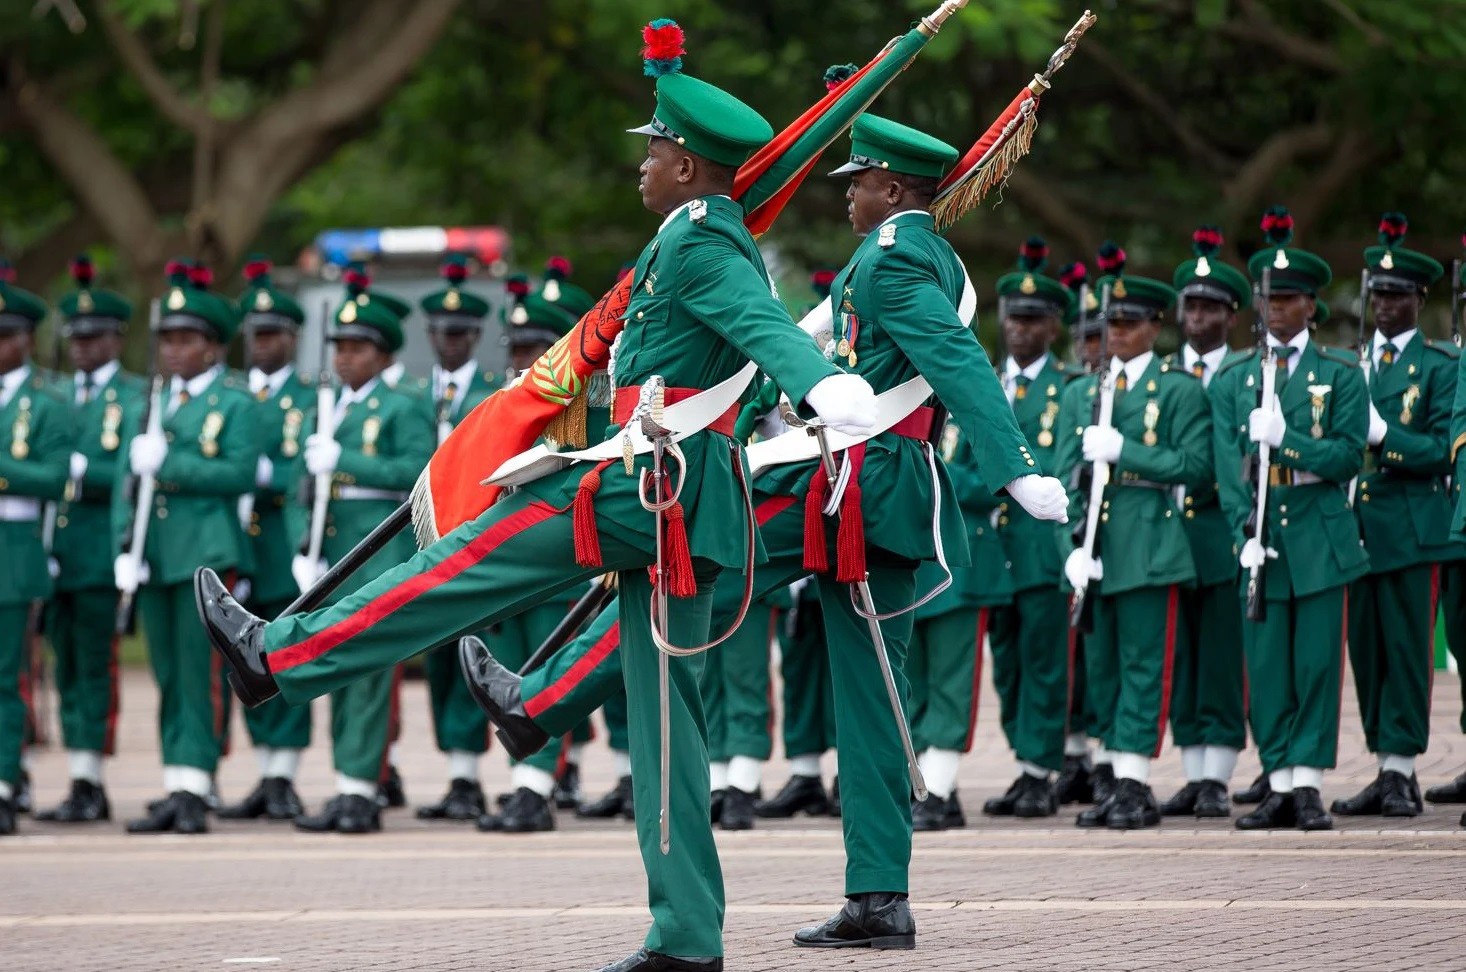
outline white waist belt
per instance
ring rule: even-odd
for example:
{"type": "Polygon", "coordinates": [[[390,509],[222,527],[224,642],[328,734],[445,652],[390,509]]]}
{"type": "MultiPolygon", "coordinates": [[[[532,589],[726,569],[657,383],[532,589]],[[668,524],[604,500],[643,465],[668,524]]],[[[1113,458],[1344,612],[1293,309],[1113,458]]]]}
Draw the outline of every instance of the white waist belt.
{"type": "Polygon", "coordinates": [[[349,485],[338,485],[333,488],[332,495],[333,500],[355,501],[360,500],[383,500],[399,502],[405,502],[410,494],[406,491],[382,489],[349,485]]]}
{"type": "Polygon", "coordinates": [[[40,520],[42,503],[39,499],[31,497],[5,496],[0,498],[0,521],[13,522],[31,522],[40,520]]]}
{"type": "MultiPolygon", "coordinates": [[[[918,376],[876,397],[878,419],[869,434],[850,435],[827,427],[824,435],[833,454],[864,442],[890,429],[917,410],[932,394],[932,388],[924,378],[918,376]]],[[[795,429],[770,439],[757,442],[747,448],[747,456],[752,474],[756,476],[763,470],[781,465],[818,459],[821,455],[817,438],[804,429],[795,429]]]]}

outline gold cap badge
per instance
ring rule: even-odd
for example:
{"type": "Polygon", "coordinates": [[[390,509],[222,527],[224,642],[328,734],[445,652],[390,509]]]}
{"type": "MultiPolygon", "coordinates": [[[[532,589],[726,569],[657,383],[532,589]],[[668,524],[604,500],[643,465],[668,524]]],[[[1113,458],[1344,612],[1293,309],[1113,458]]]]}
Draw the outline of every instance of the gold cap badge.
{"type": "Polygon", "coordinates": [[[254,309],[258,311],[267,311],[273,308],[273,300],[268,291],[262,289],[257,291],[254,300],[254,309]]]}
{"type": "Polygon", "coordinates": [[[83,291],[78,294],[77,305],[78,311],[84,313],[88,313],[94,310],[94,302],[92,297],[88,291],[83,291]]]}
{"type": "Polygon", "coordinates": [[[355,302],[348,302],[342,308],[338,315],[338,320],[342,323],[353,323],[357,318],[357,306],[355,302]]]}
{"type": "Polygon", "coordinates": [[[174,287],[171,291],[167,299],[167,306],[169,310],[178,310],[184,307],[186,302],[186,298],[181,288],[174,287]]]}
{"type": "Polygon", "coordinates": [[[446,294],[443,301],[443,305],[444,309],[452,311],[459,309],[461,305],[461,298],[457,290],[451,288],[446,294]]]}
{"type": "Polygon", "coordinates": [[[1032,273],[1026,274],[1020,286],[1020,291],[1025,294],[1034,294],[1037,288],[1032,273]]]}

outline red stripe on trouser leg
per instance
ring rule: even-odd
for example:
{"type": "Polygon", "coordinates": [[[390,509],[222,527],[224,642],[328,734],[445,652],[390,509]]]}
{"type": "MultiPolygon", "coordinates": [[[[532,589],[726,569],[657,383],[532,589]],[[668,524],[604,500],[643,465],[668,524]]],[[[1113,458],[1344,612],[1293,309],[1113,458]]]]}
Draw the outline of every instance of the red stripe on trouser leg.
{"type": "Polygon", "coordinates": [[[296,644],[283,647],[267,656],[268,668],[278,673],[317,659],[426,593],[454,579],[483,560],[502,544],[520,533],[561,513],[543,502],[537,501],[490,526],[462,548],[424,572],[383,593],[346,618],[296,644]]]}
{"type": "Polygon", "coordinates": [[[1151,758],[1158,758],[1163,747],[1173,687],[1174,662],[1178,607],[1178,586],[1172,585],[1168,588],[1167,605],[1167,613],[1161,700],[1157,729],[1157,741],[1151,758]]]}
{"type": "Polygon", "coordinates": [[[576,661],[567,671],[532,698],[523,700],[525,712],[533,720],[562,699],[571,691],[613,651],[619,646],[619,621],[610,627],[585,655],[576,661]]]}
{"type": "Polygon", "coordinates": [[[1425,711],[1428,719],[1432,708],[1434,675],[1435,645],[1434,635],[1436,619],[1439,608],[1440,580],[1441,565],[1433,564],[1431,568],[1431,579],[1430,612],[1428,617],[1426,645],[1428,654],[1428,662],[1427,669],[1428,675],[1425,711]]]}
{"type": "Polygon", "coordinates": [[[116,747],[116,730],[120,706],[120,700],[118,676],[120,637],[114,634],[110,643],[108,665],[109,689],[108,712],[105,723],[103,753],[108,756],[115,755],[116,747]]]}
{"type": "Polygon", "coordinates": [[[964,753],[970,752],[973,745],[978,714],[978,705],[983,663],[983,647],[988,627],[990,611],[986,606],[979,609],[975,649],[973,675],[969,705],[968,729],[963,748],[964,753]]]}
{"type": "MultiPolygon", "coordinates": [[[[1071,720],[1074,706],[1074,690],[1078,631],[1071,625],[1068,630],[1067,643],[1067,674],[1065,720],[1065,735],[1068,736],[1072,730],[1071,720]]],[[[1070,594],[1069,606],[1072,615],[1074,595],[1070,594]]]]}
{"type": "Polygon", "coordinates": [[[1349,622],[1349,585],[1343,585],[1339,678],[1338,697],[1339,701],[1336,718],[1335,733],[1339,732],[1342,715],[1342,700],[1344,692],[1344,679],[1343,674],[1347,665],[1347,661],[1349,622]]]}

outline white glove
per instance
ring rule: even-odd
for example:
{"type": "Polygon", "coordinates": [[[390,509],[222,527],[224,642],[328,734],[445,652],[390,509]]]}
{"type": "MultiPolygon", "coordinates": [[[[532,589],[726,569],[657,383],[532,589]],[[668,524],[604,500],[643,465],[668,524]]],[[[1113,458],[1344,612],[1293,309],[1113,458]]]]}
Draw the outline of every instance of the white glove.
{"type": "Polygon", "coordinates": [[[255,477],[255,483],[257,487],[262,489],[270,486],[273,478],[273,461],[268,457],[263,455],[258,459],[255,477]]]}
{"type": "Polygon", "coordinates": [[[1369,446],[1377,446],[1381,444],[1388,431],[1388,426],[1382,418],[1372,401],[1369,405],[1369,427],[1367,437],[1369,446]]]}
{"type": "Polygon", "coordinates": [[[150,570],[148,564],[132,554],[121,554],[114,561],[114,584],[119,591],[136,592],[139,587],[147,583],[150,578],[150,570]]]}
{"type": "Polygon", "coordinates": [[[1266,443],[1275,448],[1280,447],[1286,431],[1286,422],[1280,413],[1270,409],[1254,408],[1249,415],[1249,439],[1257,443],[1266,443]]]}
{"type": "Polygon", "coordinates": [[[1255,538],[1249,538],[1245,542],[1239,556],[1239,562],[1244,571],[1262,567],[1268,559],[1276,559],[1278,555],[1276,550],[1272,548],[1264,548],[1260,541],[1255,538]]]}
{"type": "Polygon", "coordinates": [[[1115,463],[1119,461],[1125,438],[1119,431],[1111,427],[1101,426],[1090,426],[1085,429],[1082,438],[1082,451],[1085,461],[1115,463]]]}
{"type": "Polygon", "coordinates": [[[130,466],[133,473],[141,477],[150,477],[156,475],[166,457],[168,449],[167,442],[162,434],[152,434],[142,433],[133,438],[129,447],[130,466]]]}
{"type": "Polygon", "coordinates": [[[1067,523],[1068,496],[1062,484],[1056,478],[1031,474],[1013,479],[1006,487],[1011,497],[1036,519],[1056,521],[1060,523],[1067,523]]]}
{"type": "Polygon", "coordinates": [[[1092,581],[1099,580],[1103,577],[1102,560],[1091,557],[1080,547],[1072,551],[1065,560],[1064,573],[1071,587],[1078,590],[1087,588],[1092,581]]]}
{"type": "Polygon", "coordinates": [[[306,467],[312,476],[325,476],[335,472],[342,450],[340,444],[332,438],[313,434],[307,437],[305,451],[306,467]]]}
{"type": "Polygon", "coordinates": [[[311,588],[325,573],[328,568],[324,558],[313,563],[306,555],[296,554],[292,561],[292,574],[300,591],[303,593],[311,588]]]}
{"type": "Polygon", "coordinates": [[[69,472],[69,479],[79,481],[83,478],[88,465],[88,458],[84,455],[78,452],[73,452],[70,457],[69,472]]]}
{"type": "Polygon", "coordinates": [[[878,418],[875,394],[865,379],[857,375],[842,373],[823,378],[806,395],[805,401],[828,427],[850,435],[865,434],[873,428],[878,418]]]}

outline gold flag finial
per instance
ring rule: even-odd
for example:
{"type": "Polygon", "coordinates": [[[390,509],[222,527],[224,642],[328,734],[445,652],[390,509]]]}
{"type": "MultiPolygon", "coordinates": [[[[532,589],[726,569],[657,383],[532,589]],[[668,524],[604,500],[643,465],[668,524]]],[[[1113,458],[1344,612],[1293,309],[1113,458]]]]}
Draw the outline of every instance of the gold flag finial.
{"type": "Polygon", "coordinates": [[[935,36],[947,20],[967,5],[968,0],[946,0],[931,14],[921,19],[917,28],[922,33],[929,38],[935,36]]]}

